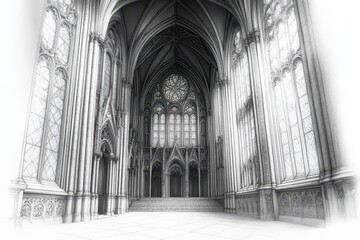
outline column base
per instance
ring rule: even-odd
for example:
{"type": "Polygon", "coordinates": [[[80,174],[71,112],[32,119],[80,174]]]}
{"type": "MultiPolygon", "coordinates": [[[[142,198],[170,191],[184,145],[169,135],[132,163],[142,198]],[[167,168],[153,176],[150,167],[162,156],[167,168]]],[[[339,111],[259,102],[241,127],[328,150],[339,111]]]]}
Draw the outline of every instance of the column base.
{"type": "Polygon", "coordinates": [[[69,213],[71,214],[65,214],[63,217],[63,223],[72,223],[73,221],[73,214],[69,213]]]}
{"type": "Polygon", "coordinates": [[[79,213],[75,213],[77,214],[73,214],[72,222],[81,222],[81,214],[79,213]]]}

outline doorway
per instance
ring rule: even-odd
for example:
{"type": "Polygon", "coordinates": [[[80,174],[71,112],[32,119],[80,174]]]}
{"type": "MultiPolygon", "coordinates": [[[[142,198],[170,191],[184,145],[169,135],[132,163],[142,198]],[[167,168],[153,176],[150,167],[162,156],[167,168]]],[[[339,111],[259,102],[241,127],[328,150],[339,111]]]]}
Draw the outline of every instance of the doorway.
{"type": "Polygon", "coordinates": [[[99,169],[98,188],[98,214],[106,214],[107,196],[108,190],[107,192],[108,186],[108,163],[107,159],[103,158],[102,158],[99,163],[99,169]]]}
{"type": "Polygon", "coordinates": [[[155,162],[152,168],[151,185],[151,197],[161,197],[162,191],[162,166],[159,162],[155,162]]]}

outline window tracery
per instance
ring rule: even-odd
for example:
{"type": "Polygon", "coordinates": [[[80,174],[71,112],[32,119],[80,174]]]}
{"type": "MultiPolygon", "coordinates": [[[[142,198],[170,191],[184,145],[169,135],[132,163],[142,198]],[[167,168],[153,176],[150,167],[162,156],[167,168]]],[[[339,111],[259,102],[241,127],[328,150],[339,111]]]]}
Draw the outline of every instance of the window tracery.
{"type": "Polygon", "coordinates": [[[305,77],[303,62],[301,56],[301,48],[295,8],[292,0],[266,0],[264,6],[266,31],[266,39],[270,63],[270,67],[274,89],[274,102],[276,107],[277,127],[279,138],[280,151],[282,159],[282,166],[283,180],[306,177],[319,170],[317,153],[313,128],[311,112],[305,77]]]}
{"type": "Polygon", "coordinates": [[[39,56],[36,68],[36,74],[34,82],[25,145],[25,149],[23,167],[22,171],[23,177],[35,178],[39,180],[55,181],[57,164],[60,153],[60,148],[61,130],[63,115],[65,97],[68,80],[69,62],[71,56],[70,51],[74,26],[76,19],[76,12],[72,0],[52,0],[46,4],[43,23],[41,32],[39,56]]]}
{"type": "Polygon", "coordinates": [[[235,100],[237,112],[237,119],[239,146],[242,150],[240,153],[240,172],[242,172],[241,188],[247,188],[254,185],[255,182],[253,170],[255,169],[254,165],[258,161],[257,156],[257,145],[255,131],[255,126],[254,111],[252,97],[248,58],[245,46],[241,44],[241,33],[239,30],[234,34],[233,45],[233,55],[232,79],[234,79],[235,100]]]}
{"type": "Polygon", "coordinates": [[[166,78],[162,86],[162,88],[163,94],[166,100],[172,103],[177,103],[184,100],[185,99],[187,94],[188,94],[188,89],[189,87],[186,79],[181,76],[177,74],[172,74],[166,78]]]}
{"type": "MultiPolygon", "coordinates": [[[[148,94],[152,96],[151,100],[146,102],[146,107],[150,107],[152,110],[152,146],[173,146],[175,143],[180,146],[199,146],[198,131],[199,131],[198,122],[199,124],[198,115],[197,104],[201,96],[195,93],[193,88],[185,78],[177,74],[172,74],[163,81],[158,83],[154,88],[154,92],[148,94]],[[185,90],[179,95],[173,95],[172,90],[182,88],[185,90]],[[171,88],[172,84],[176,84],[176,88],[171,88]],[[183,81],[183,83],[177,83],[177,81],[183,81]],[[169,100],[167,99],[173,97],[175,98],[169,100]],[[172,81],[167,82],[170,78],[172,81]]],[[[203,103],[204,108],[202,108],[205,114],[202,118],[206,119],[206,112],[205,103],[203,103]]],[[[203,131],[203,132],[204,139],[207,131],[203,131]]],[[[144,128],[146,123],[144,115],[144,128]]]]}

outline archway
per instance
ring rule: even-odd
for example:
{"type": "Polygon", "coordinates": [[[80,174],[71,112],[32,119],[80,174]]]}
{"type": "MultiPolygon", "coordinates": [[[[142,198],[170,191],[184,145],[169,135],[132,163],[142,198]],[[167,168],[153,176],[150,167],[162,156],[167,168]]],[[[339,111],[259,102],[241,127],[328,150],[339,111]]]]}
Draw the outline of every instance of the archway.
{"type": "Polygon", "coordinates": [[[151,197],[161,197],[162,195],[162,166],[160,162],[155,162],[153,165],[151,175],[151,197]]]}
{"type": "Polygon", "coordinates": [[[199,173],[197,164],[195,162],[191,162],[189,165],[189,197],[199,197],[199,173]]]}
{"type": "Polygon", "coordinates": [[[107,208],[108,188],[108,181],[109,181],[108,177],[108,173],[109,161],[106,155],[100,159],[99,164],[98,175],[99,173],[97,189],[98,199],[98,214],[106,214],[107,208]]]}
{"type": "Polygon", "coordinates": [[[169,169],[170,177],[170,197],[182,197],[183,193],[183,171],[184,173],[183,168],[176,160],[170,167],[169,169]]]}

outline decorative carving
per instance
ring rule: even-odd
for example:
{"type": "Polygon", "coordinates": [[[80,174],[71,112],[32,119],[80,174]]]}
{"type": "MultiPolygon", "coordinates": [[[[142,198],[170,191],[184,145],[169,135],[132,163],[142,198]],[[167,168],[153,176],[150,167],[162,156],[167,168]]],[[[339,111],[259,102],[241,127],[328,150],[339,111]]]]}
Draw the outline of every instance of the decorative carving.
{"type": "Polygon", "coordinates": [[[103,49],[104,49],[105,45],[104,40],[99,33],[91,32],[89,38],[90,42],[96,42],[98,43],[100,48],[103,49]]]}
{"type": "Polygon", "coordinates": [[[20,214],[21,219],[31,221],[37,219],[43,219],[60,217],[63,215],[65,207],[65,198],[63,197],[52,196],[42,195],[28,194],[24,194],[20,214]]]}
{"type": "Polygon", "coordinates": [[[236,195],[236,204],[237,214],[238,214],[259,218],[260,214],[259,213],[259,205],[259,194],[257,193],[253,194],[236,195]]]}
{"type": "Polygon", "coordinates": [[[228,77],[226,76],[221,79],[218,79],[216,83],[219,88],[222,89],[224,88],[222,87],[228,86],[230,83],[230,81],[228,77]]]}
{"type": "Polygon", "coordinates": [[[273,210],[273,199],[271,191],[267,192],[265,192],[265,199],[267,210],[268,211],[272,212],[273,210]]]}
{"type": "Polygon", "coordinates": [[[278,193],[278,199],[279,209],[280,215],[298,217],[305,218],[324,219],[324,210],[323,201],[321,193],[321,189],[318,188],[314,189],[309,189],[297,191],[292,191],[282,192],[278,193]]]}
{"type": "Polygon", "coordinates": [[[189,90],[189,85],[186,79],[181,76],[177,74],[172,74],[165,79],[162,85],[162,91],[164,98],[168,101],[172,103],[176,103],[180,102],[184,100],[188,94],[189,90]]]}
{"type": "Polygon", "coordinates": [[[249,33],[248,34],[244,40],[245,49],[253,43],[257,43],[260,42],[260,34],[261,34],[259,29],[255,29],[249,33]]]}

